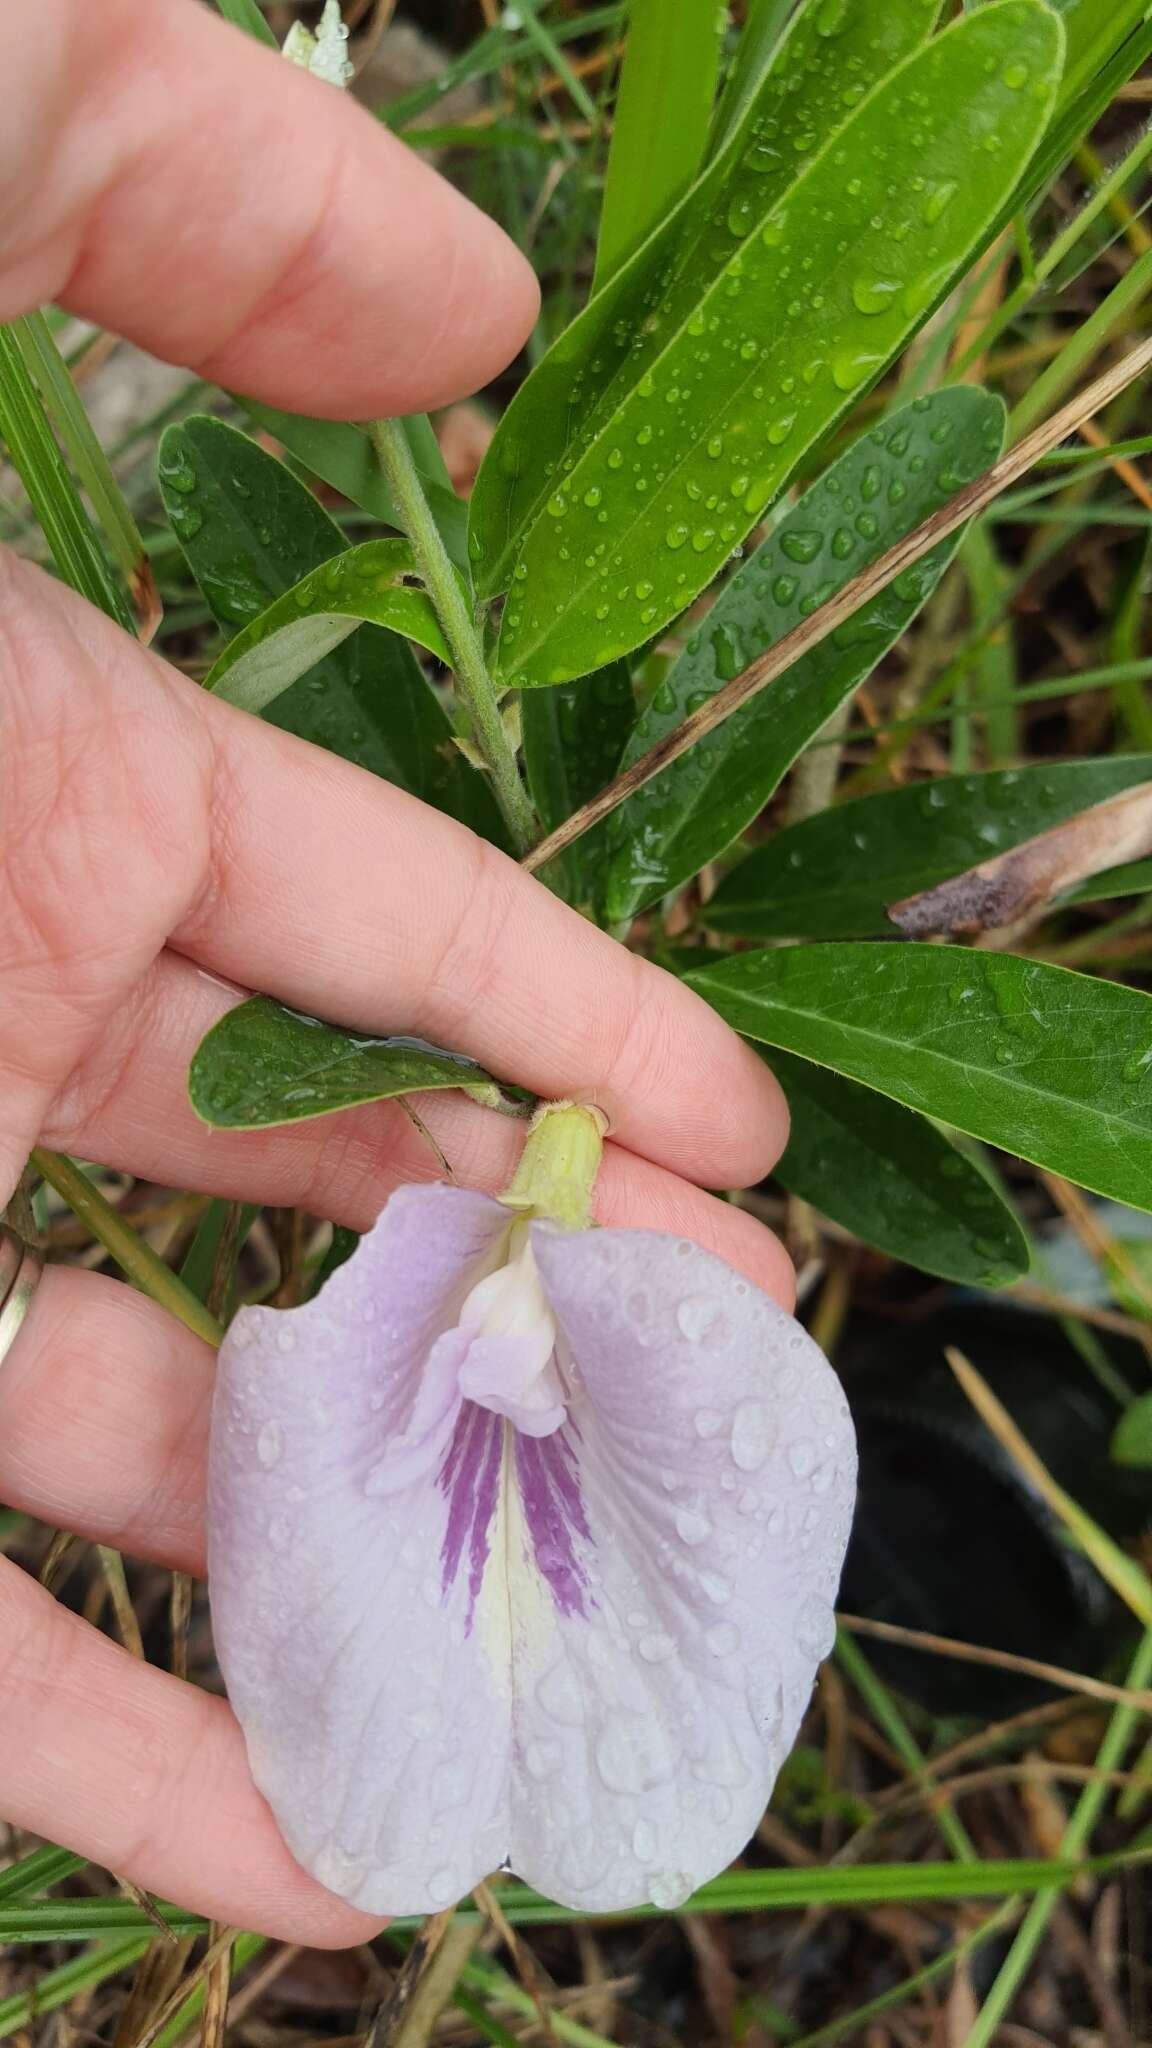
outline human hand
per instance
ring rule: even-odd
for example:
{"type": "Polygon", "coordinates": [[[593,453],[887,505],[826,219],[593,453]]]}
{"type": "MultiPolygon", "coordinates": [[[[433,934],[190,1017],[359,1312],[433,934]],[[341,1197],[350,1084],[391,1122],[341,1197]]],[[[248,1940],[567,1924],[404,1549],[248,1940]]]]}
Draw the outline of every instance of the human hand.
{"type": "MultiPolygon", "coordinates": [[[[397,1183],[436,1175],[435,1161],[392,1103],[266,1134],[208,1133],[190,1111],[184,1081],[192,1049],[245,985],[370,1032],[411,1031],[458,1048],[542,1094],[596,1100],[613,1128],[598,1195],[600,1219],[688,1233],[789,1304],[791,1273],[780,1247],[750,1219],[690,1184],[744,1185],[768,1171],[784,1142],[785,1110],[768,1072],[696,997],[592,928],[464,828],[365,773],[206,696],[47,577],[8,558],[0,567],[0,1200],[9,1194],[37,1142],[171,1184],[304,1209],[364,1229],[397,1183]]],[[[52,299],[273,404],[346,418],[405,412],[457,396],[492,375],[524,337],[535,307],[531,273],[500,233],[351,103],[257,48],[190,1],[9,0],[0,167],[0,316],[52,299]]],[[[249,1779],[241,1735],[225,1703],[137,1663],[6,1563],[0,1567],[0,1814],[214,1917],[320,1945],[364,1940],[375,1926],[303,1875],[249,1779]]],[[[10,1504],[142,1558],[198,1573],[211,1351],[139,1293],[80,1269],[49,1269],[0,1374],[0,1495],[10,1504]]],[[[421,1112],[463,1183],[496,1189],[509,1179],[519,1132],[460,1097],[432,1097],[421,1112]]]]}

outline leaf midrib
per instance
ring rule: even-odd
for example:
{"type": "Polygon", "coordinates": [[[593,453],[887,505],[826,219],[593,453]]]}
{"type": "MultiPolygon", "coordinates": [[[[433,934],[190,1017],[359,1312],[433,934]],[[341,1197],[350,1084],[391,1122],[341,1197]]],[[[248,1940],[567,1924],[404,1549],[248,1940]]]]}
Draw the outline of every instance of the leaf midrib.
{"type": "MultiPolygon", "coordinates": [[[[906,1053],[910,1050],[921,1057],[958,1070],[970,1078],[974,1071],[1007,1091],[1014,1091],[1039,1103],[1056,1103],[1096,1118],[1121,1133],[1152,1140],[1152,1124],[1142,1126],[1126,1120],[1116,1113],[1053,1091],[1043,1091],[1031,1085],[1019,1075],[968,1060],[961,1060],[952,1055],[925,1047],[922,1043],[894,1037],[868,1027],[845,1023],[830,1016],[828,1012],[740,991],[744,1000],[765,1005],[790,1015],[843,1031],[870,1044],[906,1053]]],[[[733,992],[733,985],[719,981],[705,972],[685,978],[688,984],[703,994],[710,983],[721,991],[733,992]]],[[[869,1081],[860,1083],[893,1100],[903,1103],[906,1099],[880,1083],[869,1081]]],[[[804,1052],[801,1056],[834,1072],[842,1072],[826,1058],[818,1058],[813,1052],[804,1052]]],[[[1071,974],[1072,979],[1110,987],[1115,984],[1093,982],[1093,978],[1055,967],[1053,971],[1071,974]]],[[[966,1130],[965,1124],[953,1123],[944,1112],[934,1112],[953,1129],[966,1130]]],[[[984,1133],[968,1130],[967,1135],[981,1137],[984,1133]]],[[[1022,1151],[1017,1156],[1031,1159],[1030,1153],[1022,1151]]],[[[847,1075],[851,1079],[860,1080],[859,1075],[847,1075]]],[[[786,1044],[781,1050],[796,1050],[786,1044]]],[[[753,1036],[749,1030],[741,1035],[753,1036]]]]}
{"type": "MultiPolygon", "coordinates": [[[[915,50],[880,81],[840,127],[832,133],[770,212],[786,201],[791,207],[830,154],[833,143],[845,147],[845,139],[882,93],[889,92],[906,71],[934,56],[942,44],[962,30],[971,36],[969,23],[985,21],[1021,5],[1023,0],[992,0],[973,14],[964,14],[915,50]]],[[[708,416],[696,439],[674,462],[652,497],[639,509],[627,527],[616,530],[617,549],[622,553],[635,531],[651,517],[653,506],[662,503],[670,486],[695,454],[720,412],[736,406],[754,379],[764,377],[791,330],[786,328],[766,356],[757,360],[733,386],[726,387],[722,404],[708,416]]],[[[843,403],[830,412],[810,440],[791,451],[794,460],[786,461],[760,513],[747,520],[745,533],[762,517],[816,438],[824,438],[864,395],[867,380],[857,389],[843,395],[843,403]]],[[[577,483],[615,421],[637,394],[634,384],[560,483],[553,486],[578,496],[577,483]]],[[[731,266],[758,236],[759,226],[739,242],[732,256],[689,315],[709,306],[731,275],[731,266]]],[[[555,632],[555,620],[532,641],[522,641],[513,675],[519,677],[555,632]]],[[[597,571],[583,581],[572,581],[563,616],[568,618],[599,585],[597,571]]],[[[660,368],[687,335],[687,318],[643,373],[655,379],[660,368]]],[[[858,264],[850,255],[836,258],[820,276],[828,283],[858,264]]],[[[955,254],[952,270],[963,267],[980,242],[983,224],[955,254]]],[[[524,529],[524,545],[539,526],[546,500],[543,490],[524,529]]],[[[891,353],[897,353],[901,345],[898,341],[891,353]]]]}

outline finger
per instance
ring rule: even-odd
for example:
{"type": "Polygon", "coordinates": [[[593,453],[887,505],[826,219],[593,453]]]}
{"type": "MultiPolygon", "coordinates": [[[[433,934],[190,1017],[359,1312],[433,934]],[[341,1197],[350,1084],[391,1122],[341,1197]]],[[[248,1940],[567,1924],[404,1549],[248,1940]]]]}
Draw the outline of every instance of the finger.
{"type": "MultiPolygon", "coordinates": [[[[368,1227],[395,1186],[443,1177],[440,1159],[397,1102],[386,1102],[262,1132],[211,1130],[193,1113],[187,1089],[187,1067],[200,1040],[236,1001],[235,993],[177,956],[164,953],[48,1111],[42,1137],[49,1147],[117,1166],[142,1178],[241,1200],[298,1207],[361,1231],[368,1227]]],[[[601,1176],[601,1221],[689,1234],[738,1266],[787,1306],[793,1269],[781,1246],[742,1213],[625,1149],[609,1143],[601,1176]]],[[[523,1124],[482,1109],[456,1090],[417,1098],[421,1118],[459,1183],[498,1192],[509,1182],[523,1142],[523,1124]]]]}
{"type": "MultiPolygon", "coordinates": [[[[12,1506],[99,1542],[200,1575],[204,1568],[203,1504],[214,1355],[209,1347],[142,1295],[112,1280],[73,1268],[49,1267],[0,1376],[0,1498],[12,1506]]],[[[792,1269],[777,1241],[752,1218],[608,1147],[596,1204],[600,1222],[691,1236],[741,1270],[787,1307],[793,1302],[792,1269]]]]}
{"type": "MultiPolygon", "coordinates": [[[[22,564],[8,563],[0,687],[7,742],[0,764],[0,951],[20,998],[0,1014],[0,1056],[17,1076],[33,1067],[39,1116],[122,1004],[129,1002],[164,937],[198,963],[313,1012],[370,1032],[412,1032],[470,1053],[494,1072],[546,1096],[597,1100],[621,1143],[707,1185],[732,1187],[760,1180],[783,1148],[787,1125],[782,1095],[763,1064],[697,996],[647,962],[627,952],[459,824],[351,765],[206,696],[53,583],[22,564]],[[28,1032],[28,991],[37,994],[36,1029],[28,1032]],[[53,860],[41,858],[49,820],[53,860]]],[[[26,1097],[8,1092],[0,1116],[23,1114],[8,1142],[14,1158],[32,1112],[26,1097]]]]}
{"type": "Polygon", "coordinates": [[[57,301],[206,376],[296,411],[346,418],[411,412],[464,395],[490,379],[515,354],[535,319],[537,291],[530,269],[502,232],[345,95],[286,62],[189,0],[100,0],[9,0],[5,12],[5,120],[0,139],[0,318],[57,301]]]}
{"type": "Polygon", "coordinates": [[[249,1775],[241,1732],[226,1703],[133,1658],[65,1609],[16,1566],[0,1560],[0,1809],[9,1823],[60,1843],[142,1887],[222,1922],[312,1946],[339,1947],[370,1940],[381,1925],[327,1893],[297,1866],[249,1775]]]}

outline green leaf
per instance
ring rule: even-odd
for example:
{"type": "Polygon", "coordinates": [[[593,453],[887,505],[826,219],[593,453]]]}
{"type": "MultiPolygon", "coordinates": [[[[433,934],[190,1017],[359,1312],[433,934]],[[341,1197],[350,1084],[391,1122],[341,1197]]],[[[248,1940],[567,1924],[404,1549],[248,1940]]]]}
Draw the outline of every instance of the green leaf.
{"type": "Polygon", "coordinates": [[[719,66],[721,14],[713,0],[680,0],[674,29],[670,34],[665,0],[632,0],[626,51],[615,108],[612,139],[606,175],[593,290],[600,290],[691,185],[704,152],[719,66]]]}
{"type": "MultiPolygon", "coordinates": [[[[627,767],[676,728],[694,709],[920,524],[961,486],[983,472],[1002,451],[1005,414],[1000,401],[976,387],[957,387],[911,403],[855,443],[802,498],[725,588],[637,723],[621,765],[627,767]]],[[[608,922],[619,923],[699,871],[752,823],[798,755],[910,624],[956,551],[958,535],[918,563],[751,702],[627,800],[608,824],[610,863],[604,889],[608,922]]]]}
{"type": "Polygon", "coordinates": [[[557,483],[582,446],[665,354],[668,336],[700,321],[702,300],[732,262],[740,241],[726,229],[729,214],[740,230],[766,215],[811,159],[813,149],[847,121],[851,107],[880,77],[928,35],[937,0],[860,0],[835,37],[819,33],[823,0],[805,0],[726,149],[682,204],[558,340],[511,402],[480,472],[470,506],[470,546],[480,595],[491,596],[508,586],[520,537],[540,516],[557,483]]]}
{"type": "MultiPolygon", "coordinates": [[[[1152,19],[1146,16],[1147,0],[1123,0],[1123,7],[1097,39],[1102,15],[1097,11],[1090,31],[1079,45],[1073,36],[1054,118],[1043,141],[1002,214],[1003,225],[1031,199],[1047,191],[1052,180],[1111,103],[1120,88],[1152,54],[1152,19]]],[[[1077,13],[1067,15],[1071,32],[1077,13]]],[[[1111,7],[1111,0],[1102,0],[1105,11],[1111,7]]]]}
{"type": "Polygon", "coordinates": [[[277,40],[255,0],[216,0],[220,13],[229,21],[247,32],[255,39],[277,49],[277,40]]]}
{"type": "Polygon", "coordinates": [[[1027,1272],[1030,1262],[1027,1238],[990,1178],[926,1119],[833,1072],[777,1050],[768,1059],[787,1096],[791,1118],[790,1142],[773,1175],[784,1185],[866,1243],[918,1269],[973,1287],[999,1287],[1027,1272]]]}
{"type": "Polygon", "coordinates": [[[86,1858],[48,1844],[26,1855],[0,1873],[0,1901],[24,1898],[44,1890],[86,1867],[86,1858]]]}
{"type": "Polygon", "coordinates": [[[200,1041],[189,1070],[189,1092],[196,1114],[215,1128],[259,1129],[301,1121],[365,1103],[423,1091],[461,1088],[488,1107],[502,1107],[499,1086],[471,1060],[408,1038],[378,1038],[347,1032],[283,1007],[266,997],[255,997],[232,1010],[200,1041]]]}
{"type": "Polygon", "coordinates": [[[834,938],[892,934],[886,906],[943,882],[1129,788],[1152,780],[1152,754],[1048,764],[948,778],[904,787],[834,807],[771,838],[727,876],[700,915],[710,928],[744,936],[834,938]]]}
{"type": "MultiPolygon", "coordinates": [[[[281,412],[242,396],[236,399],[256,425],[277,439],[304,467],[381,522],[402,530],[403,525],[367,431],[355,425],[314,419],[281,412]]],[[[452,490],[434,434],[423,415],[402,421],[424,489],[446,548],[458,568],[467,571],[467,506],[452,490]]]]}
{"type": "MultiPolygon", "coordinates": [[[[159,447],[160,484],[166,510],[191,568],[218,621],[230,629],[244,628],[310,572],[331,562],[347,548],[346,536],[292,471],[241,432],[214,419],[195,416],[166,431],[159,447]]],[[[469,765],[454,744],[451,722],[405,641],[381,628],[366,625],[267,708],[268,721],[344,757],[463,821],[483,836],[507,848],[507,835],[487,781],[469,765]]]]}
{"type": "Polygon", "coordinates": [[[1152,1209],[1152,997],[1044,963],[957,947],[878,942],[797,946],[733,956],[686,978],[739,1032],[759,1042],[790,1050],[960,1130],[1140,1210],[1152,1209]]]}
{"type": "Polygon", "coordinates": [[[423,590],[407,587],[401,579],[415,573],[411,548],[405,539],[369,541],[333,557],[327,564],[310,572],[236,636],[217,660],[205,681],[205,688],[250,712],[259,712],[365,623],[377,624],[418,642],[447,664],[451,657],[431,602],[423,590]]]}
{"type": "Polygon", "coordinates": [[[93,509],[109,549],[133,597],[147,606],[154,593],[152,574],[145,546],[110,462],[93,427],[44,313],[37,311],[12,323],[11,330],[62,446],[93,509]]]}
{"type": "MultiPolygon", "coordinates": [[[[0,2040],[30,2029],[51,2013],[141,1960],[156,1940],[155,1930],[148,1932],[151,1922],[136,1908],[137,1923],[145,1932],[100,1942],[63,1963],[40,1973],[31,1989],[13,1992],[0,2000],[0,2040]]],[[[35,1941],[53,1939],[50,1931],[21,1934],[21,1939],[35,1941]]]]}
{"type": "Polygon", "coordinates": [[[64,461],[48,421],[41,396],[25,358],[18,329],[0,326],[0,437],[23,484],[59,572],[65,582],[127,630],[135,631],[131,609],[112,573],[75,482],[64,461]]]}
{"type": "MultiPolygon", "coordinates": [[[[700,1887],[677,1913],[716,1913],[790,1911],[809,1906],[883,1904],[893,1901],[950,1900],[1061,1890],[1087,1878],[1145,1866],[1151,1852],[1140,1848],[1096,1857],[889,1862],[790,1868],[733,1868],[700,1887]]],[[[153,1923],[131,1900],[104,1897],[51,1901],[51,1916],[32,1907],[11,1906],[0,1910],[0,1942],[88,1940],[94,1934],[123,1936],[127,1931],[148,1933],[153,1923]]],[[[566,1925],[588,1918],[579,1908],[560,1906],[520,1883],[497,1880],[491,1890],[504,1915],[513,1925],[566,1925]]],[[[192,1910],[158,1902],[157,1909],[173,1932],[202,1934],[208,1923],[192,1910]]],[[[604,1917],[606,1926],[663,1919],[662,1908],[644,1906],[604,1917]]],[[[483,1921],[484,1908],[470,1900],[461,1902],[455,1917],[464,1922],[483,1921]]],[[[388,1935],[422,1926],[420,1915],[403,1915],[390,1921],[388,1935]]]]}
{"type": "Polygon", "coordinates": [[[744,23],[716,113],[709,155],[712,159],[722,153],[737,130],[762,87],[773,62],[792,7],[792,0],[748,0],[744,23]]]}
{"type": "MultiPolygon", "coordinates": [[[[532,692],[522,700],[523,753],[531,795],[546,833],[563,823],[613,777],[635,720],[635,700],[628,663],[618,662],[593,675],[550,691],[532,692]]],[[[590,904],[596,893],[602,846],[598,834],[588,833],[548,867],[548,883],[571,903],[590,904]]]]}
{"type": "MultiPolygon", "coordinates": [[[[682,611],[711,579],[805,456],[892,360],[970,262],[1043,133],[1059,71],[1062,37],[1058,18],[1036,0],[994,0],[956,23],[884,81],[808,164],[784,197],[759,203],[749,188],[711,232],[710,254],[720,240],[730,253],[717,275],[713,257],[693,306],[678,305],[676,286],[647,324],[654,339],[604,402],[522,535],[502,625],[499,658],[504,679],[531,686],[563,681],[629,651],[682,611]]],[[[484,466],[496,474],[516,448],[498,436],[484,466]]]]}
{"type": "Polygon", "coordinates": [[[1111,900],[1115,898],[1152,891],[1152,858],[1122,864],[1090,878],[1081,884],[1063,900],[1069,904],[1111,900]]]}
{"type": "Polygon", "coordinates": [[[1125,1411],[1116,1427],[1112,1442],[1112,1457],[1119,1464],[1133,1467],[1152,1468],[1152,1392],[1136,1398],[1125,1411]]]}

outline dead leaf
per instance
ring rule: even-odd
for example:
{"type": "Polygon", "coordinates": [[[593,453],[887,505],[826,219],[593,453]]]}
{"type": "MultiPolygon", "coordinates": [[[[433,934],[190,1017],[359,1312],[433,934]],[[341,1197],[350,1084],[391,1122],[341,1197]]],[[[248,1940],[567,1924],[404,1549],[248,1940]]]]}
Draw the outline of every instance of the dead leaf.
{"type": "Polygon", "coordinates": [[[1145,783],[1097,805],[958,876],[888,907],[888,916],[908,936],[918,938],[939,934],[976,933],[998,929],[1038,906],[1050,902],[1090,876],[1152,852],[1152,783],[1145,783]]]}

